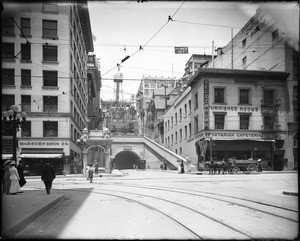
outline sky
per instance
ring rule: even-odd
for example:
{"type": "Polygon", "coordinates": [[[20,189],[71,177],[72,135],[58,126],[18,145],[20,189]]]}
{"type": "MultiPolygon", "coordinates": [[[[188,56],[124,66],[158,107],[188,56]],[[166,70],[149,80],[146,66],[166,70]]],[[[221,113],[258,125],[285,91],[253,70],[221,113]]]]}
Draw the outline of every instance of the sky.
{"type": "MultiPolygon", "coordinates": [[[[114,100],[114,85],[113,76],[120,72],[124,75],[122,87],[123,91],[123,100],[129,100],[136,95],[142,76],[161,77],[174,77],[179,80],[183,75],[185,66],[192,54],[204,54],[211,55],[214,49],[227,45],[231,39],[231,28],[234,36],[256,12],[258,4],[251,2],[181,1],[151,1],[140,3],[136,1],[89,1],[88,3],[92,32],[94,36],[94,53],[100,60],[100,68],[102,80],[101,96],[102,100],[114,100]],[[175,54],[174,47],[183,47],[188,47],[188,54],[175,54]],[[125,62],[121,62],[126,56],[130,56],[125,62]],[[120,69],[116,65],[120,63],[120,69]]],[[[282,10],[282,6],[275,1],[277,11],[282,10]]]]}

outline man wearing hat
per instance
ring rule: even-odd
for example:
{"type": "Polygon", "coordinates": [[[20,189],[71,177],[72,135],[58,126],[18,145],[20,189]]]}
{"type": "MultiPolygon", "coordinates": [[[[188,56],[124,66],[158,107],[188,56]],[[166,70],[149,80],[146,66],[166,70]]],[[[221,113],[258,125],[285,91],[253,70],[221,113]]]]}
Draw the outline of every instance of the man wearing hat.
{"type": "Polygon", "coordinates": [[[53,166],[51,166],[49,161],[47,160],[45,165],[42,170],[42,174],[41,178],[45,185],[46,190],[47,194],[50,194],[50,188],[51,190],[53,180],[56,178],[55,172],[53,166]]]}

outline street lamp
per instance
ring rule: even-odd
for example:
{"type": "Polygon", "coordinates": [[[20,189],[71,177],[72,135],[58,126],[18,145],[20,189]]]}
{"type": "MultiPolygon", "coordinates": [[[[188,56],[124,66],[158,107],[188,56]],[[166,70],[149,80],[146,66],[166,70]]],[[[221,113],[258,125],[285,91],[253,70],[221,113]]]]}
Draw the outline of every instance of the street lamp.
{"type": "Polygon", "coordinates": [[[81,153],[82,167],[84,171],[83,158],[83,154],[82,152],[85,148],[88,141],[88,132],[87,128],[84,128],[82,132],[82,136],[80,136],[80,137],[77,141],[77,143],[79,146],[81,150],[81,153]]]}
{"type": "Polygon", "coordinates": [[[19,111],[18,113],[18,108],[16,105],[12,105],[10,108],[10,110],[2,112],[2,122],[6,129],[6,125],[7,126],[12,129],[13,143],[13,159],[16,163],[17,161],[16,157],[17,145],[17,131],[19,131],[19,130],[26,121],[26,115],[28,115],[24,112],[20,113],[19,111]]]}

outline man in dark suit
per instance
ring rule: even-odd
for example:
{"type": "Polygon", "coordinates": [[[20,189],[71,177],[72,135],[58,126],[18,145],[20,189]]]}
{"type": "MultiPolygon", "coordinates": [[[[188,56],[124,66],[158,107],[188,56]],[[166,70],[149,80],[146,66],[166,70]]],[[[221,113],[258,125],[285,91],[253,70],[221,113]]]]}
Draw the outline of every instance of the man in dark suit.
{"type": "Polygon", "coordinates": [[[45,185],[46,190],[47,194],[50,194],[50,190],[52,186],[52,183],[56,176],[55,177],[55,172],[53,166],[51,166],[49,161],[46,161],[46,163],[43,168],[42,170],[42,174],[41,178],[45,185]]]}

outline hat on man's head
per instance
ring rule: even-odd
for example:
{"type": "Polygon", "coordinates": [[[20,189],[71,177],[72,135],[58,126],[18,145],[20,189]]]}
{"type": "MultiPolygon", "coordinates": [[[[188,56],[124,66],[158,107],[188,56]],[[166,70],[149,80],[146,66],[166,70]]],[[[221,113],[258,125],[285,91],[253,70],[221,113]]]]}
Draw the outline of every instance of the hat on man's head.
{"type": "Polygon", "coordinates": [[[15,165],[16,163],[13,159],[10,164],[11,165],[15,165]]]}

